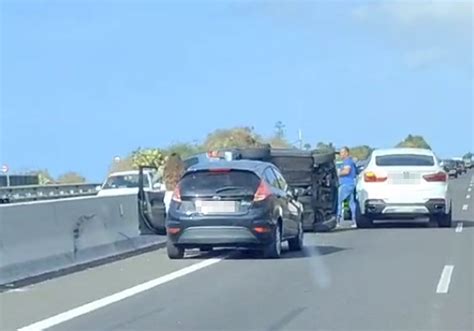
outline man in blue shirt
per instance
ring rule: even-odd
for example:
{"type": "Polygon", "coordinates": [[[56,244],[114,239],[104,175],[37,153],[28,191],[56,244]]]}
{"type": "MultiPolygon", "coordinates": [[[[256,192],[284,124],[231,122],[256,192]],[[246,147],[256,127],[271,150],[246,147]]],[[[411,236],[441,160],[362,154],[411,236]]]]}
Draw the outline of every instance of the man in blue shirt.
{"type": "Polygon", "coordinates": [[[357,168],[351,156],[350,155],[350,151],[348,147],[343,147],[340,151],[340,156],[342,160],[342,165],[338,172],[339,176],[339,189],[338,212],[338,226],[340,226],[344,218],[344,213],[343,204],[346,199],[349,199],[349,205],[351,210],[353,223],[351,227],[356,227],[355,217],[356,213],[355,189],[356,185],[357,173],[357,168]]]}

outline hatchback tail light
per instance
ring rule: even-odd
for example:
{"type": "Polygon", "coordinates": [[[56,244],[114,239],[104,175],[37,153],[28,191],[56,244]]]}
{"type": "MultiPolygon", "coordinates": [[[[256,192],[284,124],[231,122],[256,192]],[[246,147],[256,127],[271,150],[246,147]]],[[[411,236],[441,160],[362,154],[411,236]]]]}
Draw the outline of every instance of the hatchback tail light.
{"type": "Polygon", "coordinates": [[[176,187],[173,193],[172,200],[177,202],[181,202],[182,201],[181,199],[181,195],[179,186],[176,186],[176,187]]]}
{"type": "Polygon", "coordinates": [[[262,180],[256,191],[254,195],[254,202],[261,201],[262,201],[268,198],[272,193],[271,189],[270,188],[266,182],[262,180]]]}
{"type": "Polygon", "coordinates": [[[446,182],[448,177],[446,173],[441,171],[436,173],[424,175],[423,177],[426,181],[431,182],[446,182]]]}
{"type": "Polygon", "coordinates": [[[364,173],[364,181],[367,182],[373,182],[371,183],[380,182],[384,182],[387,180],[387,176],[380,175],[380,174],[378,175],[373,172],[369,171],[369,172],[364,173]]]}

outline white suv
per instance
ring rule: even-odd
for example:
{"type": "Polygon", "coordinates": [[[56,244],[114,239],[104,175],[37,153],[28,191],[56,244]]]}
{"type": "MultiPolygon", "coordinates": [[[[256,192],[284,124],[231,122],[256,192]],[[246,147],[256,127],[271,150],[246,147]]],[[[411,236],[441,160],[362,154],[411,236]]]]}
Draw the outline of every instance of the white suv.
{"type": "Polygon", "coordinates": [[[371,227],[374,220],[429,217],[431,222],[435,222],[441,227],[450,227],[452,221],[451,200],[448,190],[448,176],[439,163],[438,159],[432,151],[424,149],[405,148],[377,150],[373,152],[367,166],[358,178],[357,189],[358,205],[356,219],[358,227],[371,227]]]}

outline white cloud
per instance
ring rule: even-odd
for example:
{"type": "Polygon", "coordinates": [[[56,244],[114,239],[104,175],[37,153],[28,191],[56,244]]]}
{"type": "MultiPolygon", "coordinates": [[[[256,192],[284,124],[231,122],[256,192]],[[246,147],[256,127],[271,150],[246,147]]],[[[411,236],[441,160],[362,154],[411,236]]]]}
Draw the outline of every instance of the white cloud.
{"type": "Polygon", "coordinates": [[[405,52],[403,58],[404,61],[407,66],[413,69],[421,69],[427,66],[437,62],[445,57],[445,52],[439,49],[435,48],[429,49],[417,49],[410,51],[405,52]]]}
{"type": "Polygon", "coordinates": [[[352,12],[352,17],[358,22],[371,25],[375,29],[385,34],[385,39],[400,48],[402,52],[403,61],[412,69],[439,62],[454,63],[472,67],[473,25],[473,19],[474,1],[454,1],[414,0],[412,1],[386,1],[372,2],[356,7],[352,12]]]}
{"type": "Polygon", "coordinates": [[[379,19],[391,21],[402,26],[413,26],[431,24],[445,24],[458,26],[459,25],[466,27],[472,27],[473,7],[474,1],[438,1],[432,0],[414,1],[387,1],[373,2],[369,4],[356,7],[353,12],[354,17],[361,20],[371,20],[378,17],[379,19]]]}

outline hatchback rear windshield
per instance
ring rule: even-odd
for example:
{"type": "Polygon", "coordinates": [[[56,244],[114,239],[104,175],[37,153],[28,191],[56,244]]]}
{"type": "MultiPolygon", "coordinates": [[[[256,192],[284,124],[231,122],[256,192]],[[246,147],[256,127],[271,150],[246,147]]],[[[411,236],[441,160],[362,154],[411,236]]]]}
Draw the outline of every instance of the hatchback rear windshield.
{"type": "Polygon", "coordinates": [[[205,170],[207,171],[190,172],[183,177],[179,184],[181,195],[186,196],[216,194],[222,195],[243,194],[254,194],[258,187],[260,182],[260,178],[253,173],[248,171],[234,170],[205,170]]]}
{"type": "Polygon", "coordinates": [[[376,165],[379,166],[434,166],[435,162],[433,157],[428,155],[404,154],[389,155],[376,156],[376,165]]]}

